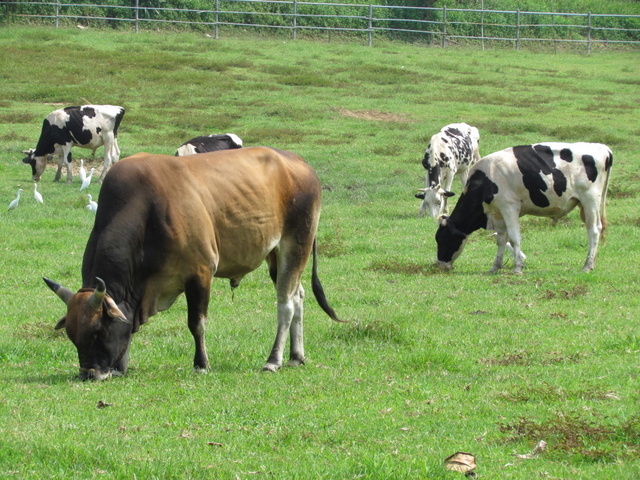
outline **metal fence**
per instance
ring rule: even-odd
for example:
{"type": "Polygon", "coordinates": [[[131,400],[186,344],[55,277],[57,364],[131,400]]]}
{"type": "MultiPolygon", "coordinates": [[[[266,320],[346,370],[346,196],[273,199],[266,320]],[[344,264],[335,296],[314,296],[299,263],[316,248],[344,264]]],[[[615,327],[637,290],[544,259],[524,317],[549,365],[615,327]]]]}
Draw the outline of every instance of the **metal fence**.
{"type": "Polygon", "coordinates": [[[577,45],[589,54],[595,45],[610,47],[640,45],[640,15],[623,15],[580,13],[562,13],[497,10],[394,6],[388,5],[324,3],[293,0],[200,0],[177,2],[174,7],[169,0],[145,5],[145,0],[131,0],[130,5],[117,5],[114,0],[90,3],[60,1],[8,0],[4,2],[4,18],[22,19],[54,23],[56,27],[73,22],[83,25],[110,26],[132,25],[135,32],[153,25],[155,29],[160,24],[206,29],[217,39],[223,28],[263,29],[277,29],[295,40],[301,32],[338,32],[366,38],[367,44],[372,45],[375,38],[388,38],[435,43],[445,48],[453,43],[471,42],[482,45],[483,50],[488,44],[505,43],[518,50],[525,44],[577,45]],[[184,8],[185,4],[194,8],[184,8]]]}

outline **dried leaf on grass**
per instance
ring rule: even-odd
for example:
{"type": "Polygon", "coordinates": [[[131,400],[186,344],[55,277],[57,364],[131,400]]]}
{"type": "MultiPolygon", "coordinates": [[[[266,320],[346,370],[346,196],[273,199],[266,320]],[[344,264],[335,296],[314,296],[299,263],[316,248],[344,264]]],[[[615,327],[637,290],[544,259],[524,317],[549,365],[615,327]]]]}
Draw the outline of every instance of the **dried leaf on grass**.
{"type": "Polygon", "coordinates": [[[540,440],[533,450],[529,453],[525,454],[515,454],[516,459],[517,458],[524,459],[531,459],[536,457],[541,453],[545,451],[547,446],[547,442],[543,440],[540,440]]]}
{"type": "Polygon", "coordinates": [[[457,452],[445,459],[445,465],[448,470],[464,473],[468,476],[474,475],[473,471],[476,467],[475,457],[472,454],[464,452],[457,452]]]}

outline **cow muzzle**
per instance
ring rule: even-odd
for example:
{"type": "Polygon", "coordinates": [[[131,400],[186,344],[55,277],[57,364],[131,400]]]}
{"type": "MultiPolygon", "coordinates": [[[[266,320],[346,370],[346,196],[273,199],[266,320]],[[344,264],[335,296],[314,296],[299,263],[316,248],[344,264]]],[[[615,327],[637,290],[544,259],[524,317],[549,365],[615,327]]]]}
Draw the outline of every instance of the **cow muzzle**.
{"type": "Polygon", "coordinates": [[[84,368],[80,368],[80,379],[83,381],[92,380],[99,381],[106,380],[114,376],[120,376],[121,374],[120,372],[110,369],[105,372],[93,368],[89,369],[84,368]]]}
{"type": "Polygon", "coordinates": [[[436,266],[442,270],[446,271],[450,271],[452,268],[452,262],[446,262],[438,260],[435,263],[436,266]]]}

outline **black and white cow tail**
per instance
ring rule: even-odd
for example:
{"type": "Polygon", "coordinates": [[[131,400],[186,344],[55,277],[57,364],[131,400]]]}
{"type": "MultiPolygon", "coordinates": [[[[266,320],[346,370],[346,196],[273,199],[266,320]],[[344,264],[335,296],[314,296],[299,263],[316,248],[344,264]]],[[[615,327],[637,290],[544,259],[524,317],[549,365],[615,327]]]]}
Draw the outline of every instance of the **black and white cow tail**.
{"type": "Polygon", "coordinates": [[[337,315],[333,309],[328,303],[317,273],[317,238],[314,238],[313,247],[312,274],[312,289],[317,301],[320,306],[331,319],[337,322],[348,323],[338,318],[337,315]]]}
{"type": "Polygon", "coordinates": [[[602,228],[601,232],[600,239],[603,245],[606,244],[606,234],[608,223],[606,213],[606,206],[607,194],[609,183],[613,162],[613,153],[609,149],[609,156],[606,162],[606,182],[605,180],[601,198],[600,213],[602,228]]]}

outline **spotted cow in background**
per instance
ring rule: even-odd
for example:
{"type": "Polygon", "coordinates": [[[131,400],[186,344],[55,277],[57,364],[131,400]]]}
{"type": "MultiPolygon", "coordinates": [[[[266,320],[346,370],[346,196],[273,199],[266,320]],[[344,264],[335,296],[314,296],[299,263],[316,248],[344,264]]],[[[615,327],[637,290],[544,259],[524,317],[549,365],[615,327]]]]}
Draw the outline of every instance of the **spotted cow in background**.
{"type": "Polygon", "coordinates": [[[481,228],[497,231],[498,251],[491,270],[495,272],[502,267],[504,251],[508,240],[514,248],[514,273],[521,273],[524,263],[521,247],[519,216],[532,215],[557,219],[564,216],[578,205],[588,233],[589,249],[583,271],[588,272],[594,268],[598,244],[606,229],[606,196],[613,160],[612,152],[606,145],[593,143],[540,143],[531,145],[512,147],[489,155],[480,160],[469,172],[469,180],[450,217],[442,217],[436,234],[437,250],[437,264],[448,270],[462,251],[469,234],[481,228]]]}
{"type": "Polygon", "coordinates": [[[416,197],[423,200],[420,209],[421,217],[428,210],[432,218],[436,218],[442,214],[448,214],[447,198],[454,195],[451,188],[455,175],[459,175],[463,189],[466,183],[468,168],[480,159],[479,152],[479,132],[477,128],[470,126],[465,123],[456,123],[445,126],[436,134],[432,136],[421,164],[426,168],[426,188],[420,190],[416,197]]]}
{"type": "Polygon", "coordinates": [[[104,146],[104,168],[98,182],[103,180],[111,164],[117,162],[120,156],[120,152],[117,141],[118,129],[125,113],[124,108],[119,106],[105,105],[86,105],[80,106],[68,107],[56,110],[49,114],[43,122],[41,133],[36,148],[25,151],[26,157],[23,162],[31,165],[32,169],[33,180],[38,182],[45,169],[47,157],[55,153],[58,157],[57,161],[58,167],[54,181],[59,181],[63,164],[66,168],[68,184],[72,181],[71,164],[72,160],[71,149],[75,146],[95,150],[100,146],[104,146]]]}
{"type": "Polygon", "coordinates": [[[183,156],[220,150],[233,149],[241,148],[243,144],[242,140],[237,135],[230,133],[225,134],[216,134],[196,137],[182,144],[176,152],[175,156],[183,156]]]}

